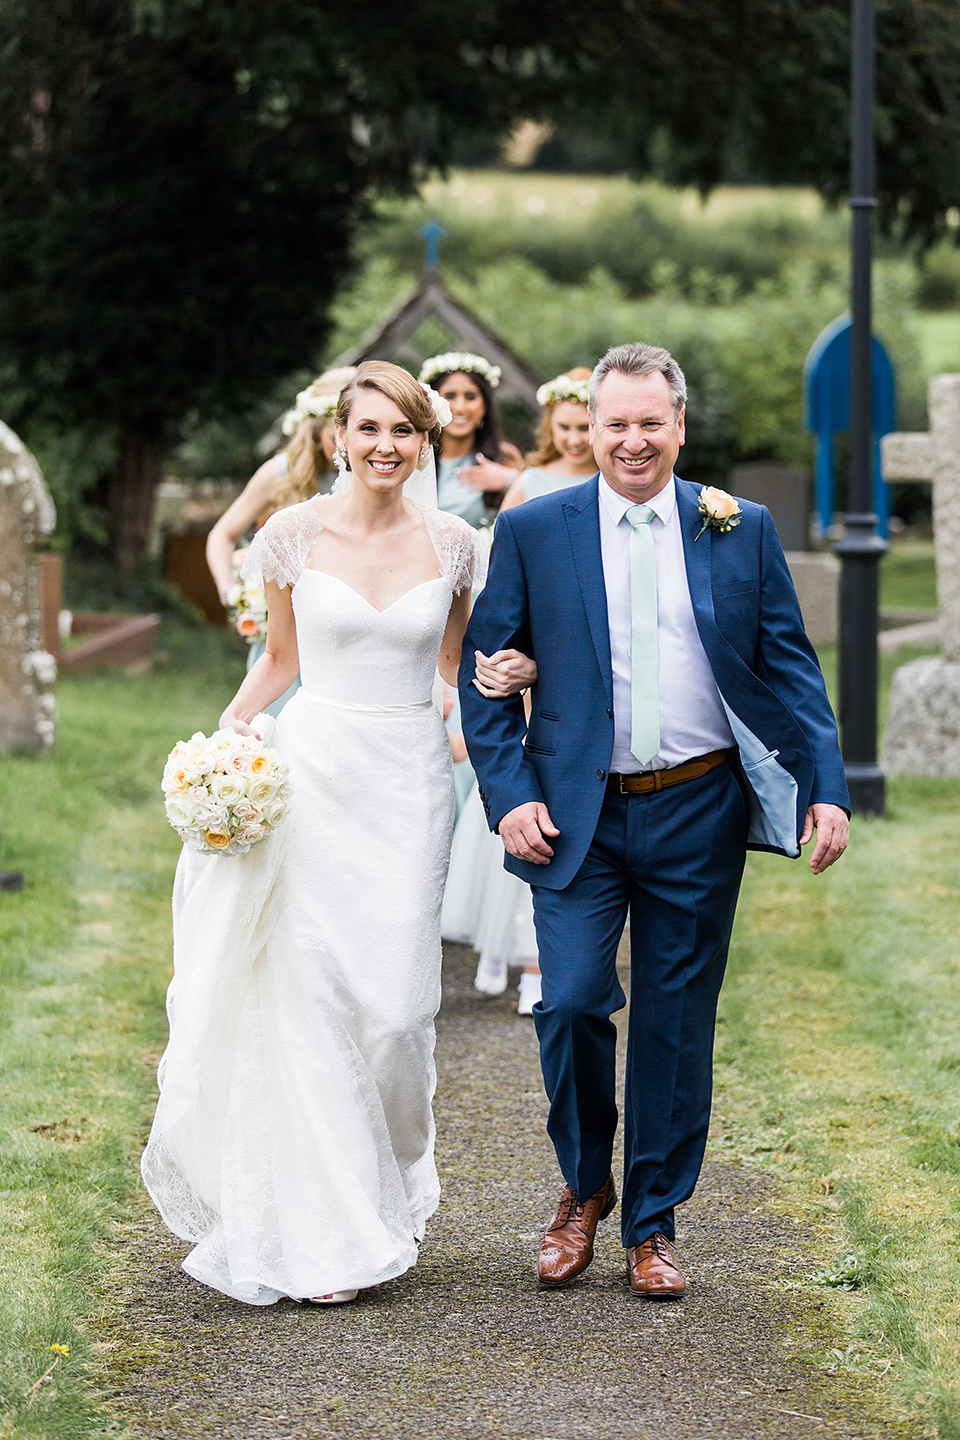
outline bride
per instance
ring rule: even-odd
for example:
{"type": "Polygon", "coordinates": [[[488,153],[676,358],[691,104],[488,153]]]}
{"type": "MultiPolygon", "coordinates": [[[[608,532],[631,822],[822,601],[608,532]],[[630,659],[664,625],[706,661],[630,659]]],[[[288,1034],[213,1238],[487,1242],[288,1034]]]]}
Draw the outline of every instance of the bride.
{"type": "MultiPolygon", "coordinates": [[[[145,1184],[169,1228],[194,1245],[183,1266],[195,1279],[248,1304],[267,1305],[283,1297],[335,1304],[408,1270],[440,1195],[434,1160],[434,1017],[440,1002],[440,912],[454,812],[450,753],[442,720],[430,697],[437,668],[453,686],[480,553],[472,526],[436,508],[433,457],[446,405],[400,367],[367,361],[341,392],[336,417],[340,460],[352,481],[346,489],[281,510],[258,532],[247,562],[266,582],[269,616],[267,647],[221,718],[221,725],[251,735],[265,723],[261,713],[301,672],[302,687],[279,715],[274,743],[289,765],[292,799],[284,823],[246,856],[221,857],[182,852],[174,892],[174,977],[167,997],[171,1037],[159,1071],[160,1101],[141,1167],[145,1184]]],[[[524,679],[503,679],[504,695],[530,682],[536,668],[524,679]]]]}

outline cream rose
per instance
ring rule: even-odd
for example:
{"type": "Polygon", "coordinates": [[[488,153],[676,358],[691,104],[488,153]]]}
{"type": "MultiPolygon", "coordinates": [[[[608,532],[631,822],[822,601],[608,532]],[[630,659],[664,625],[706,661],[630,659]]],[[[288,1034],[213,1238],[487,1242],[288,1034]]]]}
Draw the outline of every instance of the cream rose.
{"type": "Polygon", "coordinates": [[[262,806],[276,797],[280,787],[279,781],[271,776],[265,776],[253,780],[248,790],[249,798],[256,804],[262,806]]]}
{"type": "Polygon", "coordinates": [[[214,776],[211,782],[211,790],[213,798],[221,805],[233,806],[236,802],[242,800],[245,795],[246,788],[243,780],[240,776],[232,774],[214,776]]]}
{"type": "Polygon", "coordinates": [[[699,499],[704,510],[714,519],[722,520],[741,513],[739,504],[736,499],[726,492],[716,487],[702,487],[699,499]]]}

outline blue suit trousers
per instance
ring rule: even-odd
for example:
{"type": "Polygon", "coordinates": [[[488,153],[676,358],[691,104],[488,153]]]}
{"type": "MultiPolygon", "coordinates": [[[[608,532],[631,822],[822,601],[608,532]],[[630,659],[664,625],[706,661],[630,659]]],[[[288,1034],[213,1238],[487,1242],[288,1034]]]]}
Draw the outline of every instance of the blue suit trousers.
{"type": "Polygon", "coordinates": [[[564,1178],[584,1198],[600,1189],[609,1174],[618,1115],[616,1095],[616,1028],[610,1016],[626,1004],[615,957],[630,907],[631,989],[624,1098],[624,1175],[621,1195],[623,1245],[636,1245],[658,1230],[674,1238],[674,1207],[691,1196],[701,1167],[709,1123],[715,1019],[743,869],[748,827],[746,803],[732,767],[724,765],[695,780],[639,796],[606,795],[592,845],[574,878],[562,891],[532,885],[542,977],[542,1001],[534,1011],[549,1109],[548,1128],[564,1178]]]}

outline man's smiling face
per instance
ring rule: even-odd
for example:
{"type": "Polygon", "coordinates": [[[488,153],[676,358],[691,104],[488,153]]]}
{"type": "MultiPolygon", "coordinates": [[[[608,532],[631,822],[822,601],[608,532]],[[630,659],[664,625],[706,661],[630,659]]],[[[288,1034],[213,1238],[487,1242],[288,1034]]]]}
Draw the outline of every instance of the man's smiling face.
{"type": "Polygon", "coordinates": [[[600,384],[595,415],[591,418],[590,441],[600,470],[613,490],[636,503],[645,503],[661,491],[671,478],[679,451],[685,439],[683,410],[676,414],[666,378],[660,371],[640,377],[610,371],[600,384]]]}

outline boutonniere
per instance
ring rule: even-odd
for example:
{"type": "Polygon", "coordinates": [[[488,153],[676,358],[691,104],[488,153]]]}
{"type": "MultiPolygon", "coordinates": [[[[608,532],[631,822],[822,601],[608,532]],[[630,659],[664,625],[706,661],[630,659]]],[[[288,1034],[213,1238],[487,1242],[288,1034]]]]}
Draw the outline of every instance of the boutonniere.
{"type": "Polygon", "coordinates": [[[709,528],[724,535],[741,523],[742,514],[738,501],[726,492],[718,488],[705,486],[700,491],[697,507],[703,521],[695,541],[709,528]]]}

